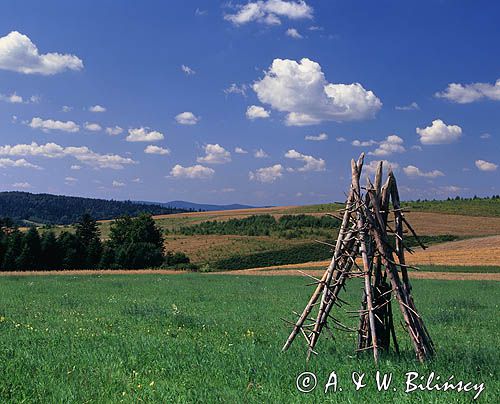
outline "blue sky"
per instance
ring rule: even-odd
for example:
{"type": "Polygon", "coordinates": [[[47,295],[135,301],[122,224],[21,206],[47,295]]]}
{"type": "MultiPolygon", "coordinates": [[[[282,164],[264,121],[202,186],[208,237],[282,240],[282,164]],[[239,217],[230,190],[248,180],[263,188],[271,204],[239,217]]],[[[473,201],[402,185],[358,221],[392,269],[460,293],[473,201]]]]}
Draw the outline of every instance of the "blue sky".
{"type": "Polygon", "coordinates": [[[342,200],[348,186],[350,159],[365,151],[367,164],[383,159],[394,168],[404,199],[499,194],[500,190],[500,57],[495,47],[500,39],[497,20],[500,5],[490,1],[292,1],[276,0],[220,2],[214,1],[119,1],[4,1],[0,18],[0,188],[106,198],[163,201],[181,199],[207,203],[302,204],[342,200]]]}

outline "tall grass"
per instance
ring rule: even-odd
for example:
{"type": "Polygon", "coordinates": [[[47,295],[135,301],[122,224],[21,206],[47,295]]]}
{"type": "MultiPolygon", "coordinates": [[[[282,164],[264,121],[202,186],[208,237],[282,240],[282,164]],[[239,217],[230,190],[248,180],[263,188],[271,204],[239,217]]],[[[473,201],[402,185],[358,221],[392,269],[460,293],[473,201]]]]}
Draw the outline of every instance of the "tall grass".
{"type": "MultiPolygon", "coordinates": [[[[402,389],[404,372],[415,370],[426,375],[433,370],[440,376],[486,383],[480,402],[496,402],[499,385],[498,379],[499,351],[498,284],[493,282],[414,281],[414,292],[417,305],[437,346],[437,356],[430,364],[421,365],[415,362],[410,342],[401,327],[397,327],[402,353],[401,357],[391,354],[383,355],[379,370],[394,373],[396,391],[376,392],[372,383],[357,393],[349,382],[351,371],[366,372],[368,377],[373,378],[375,368],[368,353],[357,358],[353,353],[356,335],[352,333],[337,333],[335,342],[322,336],[317,348],[321,354],[306,365],[304,341],[298,339],[289,351],[283,354],[280,349],[289,331],[280,318],[292,318],[291,311],[302,309],[311,291],[304,286],[306,280],[294,277],[249,277],[192,274],[169,276],[113,276],[9,277],[0,279],[0,402],[61,402],[130,403],[145,402],[178,403],[195,402],[214,403],[385,402],[469,402],[473,393],[425,392],[406,394],[402,389]],[[325,395],[319,387],[311,394],[299,393],[295,386],[295,377],[306,369],[315,372],[322,384],[332,370],[337,371],[344,391],[325,395]]],[[[353,281],[343,297],[357,307],[361,294],[361,284],[353,281]]],[[[356,321],[339,310],[342,321],[355,325],[356,321]]]]}

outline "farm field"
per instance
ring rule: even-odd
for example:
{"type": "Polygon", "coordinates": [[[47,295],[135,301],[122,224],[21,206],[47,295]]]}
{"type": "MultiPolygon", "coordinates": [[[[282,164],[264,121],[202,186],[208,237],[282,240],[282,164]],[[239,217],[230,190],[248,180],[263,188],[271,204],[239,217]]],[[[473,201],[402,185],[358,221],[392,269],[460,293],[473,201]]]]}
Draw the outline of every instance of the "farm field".
{"type": "MultiPolygon", "coordinates": [[[[500,199],[490,199],[478,198],[476,199],[462,199],[414,201],[402,202],[403,207],[414,212],[426,212],[446,214],[474,216],[495,217],[500,217],[500,199]]],[[[292,213],[307,213],[330,212],[336,209],[342,208],[344,204],[338,203],[323,204],[290,207],[292,213]]]]}
{"type": "MultiPolygon", "coordinates": [[[[305,214],[320,218],[341,208],[341,204],[325,204],[319,205],[260,208],[225,211],[195,212],[154,216],[155,222],[165,233],[165,249],[169,251],[180,251],[188,255],[192,262],[205,270],[236,269],[226,260],[239,261],[243,259],[251,260],[250,255],[257,253],[268,253],[267,266],[272,266],[273,262],[287,260],[289,264],[324,260],[328,256],[314,255],[307,259],[307,255],[300,261],[291,261],[286,250],[290,248],[308,248],[318,240],[326,239],[315,234],[303,234],[299,237],[284,237],[274,233],[268,235],[251,236],[235,234],[179,234],[179,229],[198,225],[210,221],[224,222],[233,219],[241,220],[256,215],[270,215],[278,220],[285,215],[298,215],[305,214]]],[[[427,252],[416,249],[416,255],[408,257],[413,264],[438,265],[500,265],[500,239],[481,240],[480,244],[466,239],[500,235],[500,199],[482,200],[473,200],[410,202],[406,206],[412,210],[405,215],[419,235],[436,238],[431,244],[446,241],[446,237],[460,238],[460,242],[442,244],[443,249],[434,244],[427,252]]],[[[108,238],[111,221],[100,221],[101,236],[104,240],[108,238]]],[[[336,232],[330,232],[330,240],[335,238],[336,232]]],[[[55,227],[56,233],[61,232],[61,227],[55,227]]]]}
{"type": "MultiPolygon", "coordinates": [[[[428,270],[434,268],[445,268],[451,266],[460,272],[460,268],[484,268],[478,272],[484,272],[489,266],[491,272],[493,268],[500,267],[500,236],[493,236],[489,237],[476,238],[447,242],[440,244],[432,245],[425,250],[417,249],[414,254],[406,254],[406,262],[412,265],[417,265],[424,270],[428,270]]],[[[324,268],[329,264],[330,260],[326,260],[315,262],[308,262],[297,264],[277,265],[258,268],[250,268],[247,270],[272,269],[285,268],[290,269],[295,268],[299,269],[308,268],[324,268]]]]}
{"type": "MultiPolygon", "coordinates": [[[[393,354],[384,355],[380,365],[381,372],[393,372],[396,391],[376,392],[373,383],[356,393],[350,381],[350,372],[367,372],[367,378],[373,378],[375,371],[370,354],[354,356],[355,333],[338,333],[335,342],[322,336],[318,349],[323,356],[311,360],[307,370],[315,372],[323,385],[331,371],[337,371],[343,391],[325,395],[320,387],[310,394],[299,393],[295,386],[295,377],[306,369],[304,343],[299,339],[285,355],[280,350],[289,330],[280,318],[294,319],[291,310],[301,311],[310,291],[301,277],[247,277],[220,275],[189,274],[171,275],[143,275],[12,277],[2,278],[0,285],[0,328],[2,335],[0,350],[0,401],[5,402],[277,402],[359,402],[363,401],[426,402],[470,402],[474,392],[417,392],[406,394],[403,390],[404,372],[415,371],[426,376],[432,371],[446,379],[453,374],[456,379],[486,384],[478,402],[494,402],[499,390],[498,373],[498,283],[483,281],[466,282],[419,280],[413,281],[416,303],[437,346],[437,358],[424,366],[414,361],[410,342],[398,325],[397,330],[402,351],[401,359],[393,354]]],[[[343,297],[349,302],[358,304],[361,284],[353,280],[343,297]]],[[[339,318],[353,326],[358,319],[350,318],[340,308],[339,318]]]]}
{"type": "Polygon", "coordinates": [[[236,235],[196,235],[190,236],[176,235],[165,237],[165,249],[173,251],[181,251],[187,254],[193,262],[200,263],[225,258],[235,253],[242,254],[249,254],[262,251],[271,251],[291,246],[304,244],[304,239],[289,240],[274,237],[258,236],[253,237],[236,235]]]}

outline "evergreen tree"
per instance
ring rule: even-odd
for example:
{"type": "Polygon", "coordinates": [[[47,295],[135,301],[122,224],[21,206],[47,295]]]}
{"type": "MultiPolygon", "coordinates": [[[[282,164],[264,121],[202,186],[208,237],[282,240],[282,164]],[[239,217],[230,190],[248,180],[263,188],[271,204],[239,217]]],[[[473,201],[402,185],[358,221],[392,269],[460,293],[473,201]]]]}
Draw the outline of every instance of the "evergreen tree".
{"type": "Polygon", "coordinates": [[[41,242],[40,237],[38,231],[35,227],[30,227],[27,233],[24,235],[23,240],[21,253],[18,258],[17,267],[22,270],[32,270],[40,268],[41,246],[41,242]]]}
{"type": "Polygon", "coordinates": [[[77,237],[73,234],[64,230],[59,236],[57,240],[58,245],[61,252],[61,264],[63,269],[71,269],[82,268],[81,255],[81,251],[77,237]]]}
{"type": "Polygon", "coordinates": [[[0,222],[0,268],[3,262],[7,246],[7,234],[0,222]]]}
{"type": "Polygon", "coordinates": [[[79,245],[77,250],[79,255],[79,267],[88,268],[95,268],[100,260],[102,249],[102,245],[100,239],[100,231],[96,221],[90,215],[86,213],[80,219],[75,226],[75,235],[78,241],[79,245]]]}
{"type": "Polygon", "coordinates": [[[61,250],[56,237],[53,231],[46,231],[43,235],[41,239],[41,255],[40,260],[42,268],[48,270],[53,270],[60,269],[62,265],[62,257],[61,250]]]}
{"type": "Polygon", "coordinates": [[[18,258],[20,256],[23,246],[23,237],[21,232],[15,227],[8,235],[6,241],[6,245],[4,257],[2,267],[5,270],[17,270],[18,258]]]}
{"type": "Polygon", "coordinates": [[[99,264],[99,268],[104,269],[112,269],[116,267],[116,260],[115,249],[110,241],[105,241],[103,244],[101,259],[99,264]]]}

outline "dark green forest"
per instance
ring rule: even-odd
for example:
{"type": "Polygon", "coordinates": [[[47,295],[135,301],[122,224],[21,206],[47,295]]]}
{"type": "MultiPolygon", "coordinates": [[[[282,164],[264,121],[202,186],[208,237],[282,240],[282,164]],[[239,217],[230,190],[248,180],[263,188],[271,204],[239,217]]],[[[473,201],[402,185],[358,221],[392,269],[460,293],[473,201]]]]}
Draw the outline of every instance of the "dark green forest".
{"type": "Polygon", "coordinates": [[[102,242],[99,228],[95,219],[88,214],[84,214],[74,226],[74,232],[65,231],[56,236],[54,232],[49,230],[40,235],[36,227],[30,227],[27,232],[20,231],[11,219],[0,219],[0,270],[8,271],[78,269],[136,269],[166,267],[175,267],[182,264],[185,269],[190,267],[189,258],[182,253],[165,252],[163,235],[150,214],[142,213],[134,218],[127,216],[117,219],[112,223],[109,240],[102,242]]]}
{"type": "Polygon", "coordinates": [[[0,192],[0,216],[10,218],[16,223],[20,224],[26,221],[41,224],[60,224],[65,225],[75,223],[85,212],[97,220],[111,219],[122,216],[135,216],[142,212],[146,212],[153,215],[179,213],[186,212],[186,210],[155,205],[134,203],[130,201],[119,201],[45,194],[36,194],[25,192],[0,192]]]}

